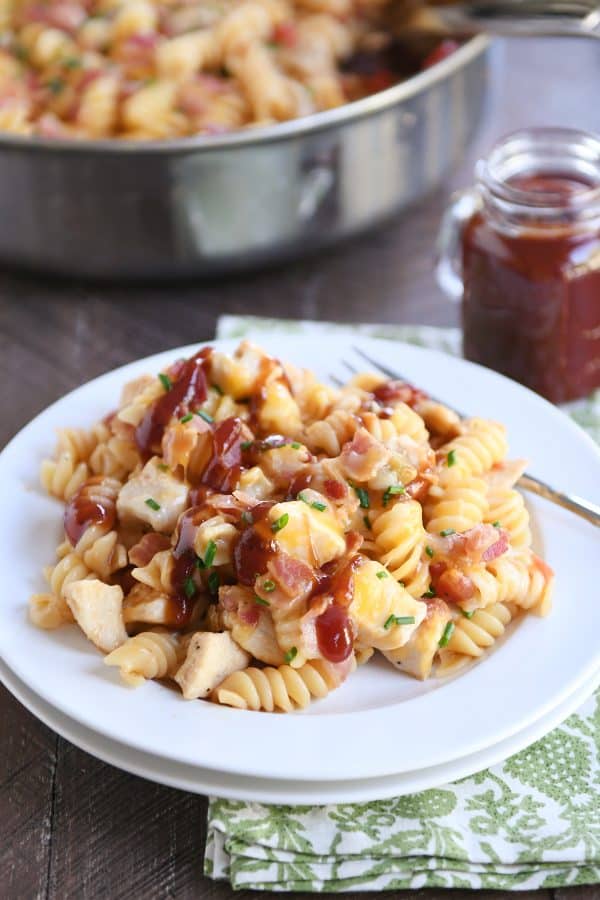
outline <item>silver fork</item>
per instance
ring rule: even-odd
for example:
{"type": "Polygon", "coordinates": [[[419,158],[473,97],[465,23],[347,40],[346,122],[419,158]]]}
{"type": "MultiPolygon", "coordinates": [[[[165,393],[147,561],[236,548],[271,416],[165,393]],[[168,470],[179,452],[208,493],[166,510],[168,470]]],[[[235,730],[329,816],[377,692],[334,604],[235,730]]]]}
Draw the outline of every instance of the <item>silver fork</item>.
{"type": "MultiPolygon", "coordinates": [[[[518,482],[519,487],[544,498],[578,515],[597,527],[600,527],[600,506],[574,495],[560,491],[538,478],[526,472],[521,477],[518,482]]],[[[400,381],[408,380],[398,372],[391,369],[364,352],[361,348],[354,346],[353,351],[374,368],[389,378],[400,381]]],[[[442,403],[464,418],[464,415],[443,401],[428,393],[429,398],[436,402],[442,403]]],[[[352,372],[356,374],[357,370],[349,361],[343,360],[343,364],[352,372]]],[[[333,381],[340,384],[340,380],[332,376],[333,381]]]]}

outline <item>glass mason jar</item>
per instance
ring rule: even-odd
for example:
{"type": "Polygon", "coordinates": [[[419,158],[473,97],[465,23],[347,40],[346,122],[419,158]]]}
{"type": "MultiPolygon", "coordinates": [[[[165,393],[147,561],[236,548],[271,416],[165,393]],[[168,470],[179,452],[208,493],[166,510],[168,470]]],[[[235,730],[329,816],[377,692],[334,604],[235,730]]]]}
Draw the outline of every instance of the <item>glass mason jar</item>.
{"type": "Polygon", "coordinates": [[[568,129],[546,128],[521,131],[504,138],[475,168],[476,187],[457,194],[441,225],[438,282],[452,299],[462,299],[463,347],[466,358],[502,372],[557,403],[585,395],[600,385],[600,137],[568,129]]]}

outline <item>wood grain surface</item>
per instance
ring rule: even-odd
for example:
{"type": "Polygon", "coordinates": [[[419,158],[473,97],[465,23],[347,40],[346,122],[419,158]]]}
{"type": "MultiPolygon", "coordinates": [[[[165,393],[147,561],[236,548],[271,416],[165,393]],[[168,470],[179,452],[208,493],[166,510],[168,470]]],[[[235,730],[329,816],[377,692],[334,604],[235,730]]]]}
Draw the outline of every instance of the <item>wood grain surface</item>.
{"type": "MultiPolygon", "coordinates": [[[[225,312],[353,321],[456,324],[458,311],[436,289],[433,272],[435,232],[452,188],[469,185],[474,161],[501,135],[517,127],[554,124],[600,131],[600,43],[573,40],[519,41],[497,43],[495,85],[486,118],[466,161],[445,185],[420,206],[384,228],[320,256],[268,271],[210,283],[116,286],[68,282],[15,273],[0,272],[0,447],[38,411],[72,388],[116,366],[169,347],[212,337],[217,317],[225,312]]],[[[0,686],[0,899],[5,900],[67,900],[183,898],[224,898],[232,895],[231,887],[202,877],[206,799],[149,783],[104,764],[51,733],[0,686]]],[[[599,900],[600,888],[592,887],[513,893],[512,897],[563,900],[599,900]]],[[[447,890],[396,892],[397,897],[434,898],[451,895],[447,890]]],[[[480,892],[479,898],[498,896],[492,892],[480,892]]],[[[244,890],[238,897],[260,896],[244,890]]],[[[469,892],[453,891],[456,898],[469,892]]]]}

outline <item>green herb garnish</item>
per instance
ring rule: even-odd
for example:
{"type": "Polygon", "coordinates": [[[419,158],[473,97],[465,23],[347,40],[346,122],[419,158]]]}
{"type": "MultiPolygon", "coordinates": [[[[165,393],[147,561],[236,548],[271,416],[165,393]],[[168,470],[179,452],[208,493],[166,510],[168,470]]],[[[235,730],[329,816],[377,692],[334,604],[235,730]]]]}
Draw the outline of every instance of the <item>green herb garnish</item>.
{"type": "Polygon", "coordinates": [[[454,528],[448,528],[441,531],[440,532],[440,536],[445,537],[455,534],[456,532],[454,528]]]}
{"type": "Polygon", "coordinates": [[[446,625],[443,633],[439,641],[438,646],[441,648],[445,647],[449,642],[452,635],[455,629],[454,622],[450,621],[446,625]]]}
{"type": "Polygon", "coordinates": [[[204,564],[205,568],[209,568],[213,565],[215,557],[217,550],[217,546],[214,541],[210,540],[207,545],[207,546],[204,558],[204,564]]]}
{"type": "Polygon", "coordinates": [[[434,550],[431,546],[427,545],[425,548],[426,553],[429,558],[433,558],[434,554],[434,550]]]}
{"type": "Polygon", "coordinates": [[[372,525],[368,516],[366,513],[363,517],[363,522],[367,530],[372,530],[372,525]]]}
{"type": "Polygon", "coordinates": [[[165,472],[169,470],[169,467],[164,463],[158,463],[157,467],[158,467],[159,470],[165,472]]]}
{"type": "Polygon", "coordinates": [[[253,442],[254,441],[249,440],[247,441],[243,441],[240,446],[242,450],[247,450],[252,446],[253,442]]]}
{"type": "Polygon", "coordinates": [[[285,663],[289,664],[295,659],[298,653],[297,647],[292,646],[289,651],[285,653],[284,658],[285,663]]]}
{"type": "Polygon", "coordinates": [[[388,630],[393,625],[404,625],[415,624],[416,620],[414,616],[397,616],[393,614],[388,617],[388,618],[384,624],[384,629],[388,630]]]}
{"type": "Polygon", "coordinates": [[[171,390],[172,386],[172,382],[168,375],[163,373],[159,373],[158,377],[165,391],[171,390]]]}
{"type": "Polygon", "coordinates": [[[447,466],[450,467],[454,466],[457,462],[456,457],[456,451],[457,450],[453,449],[447,453],[447,466]]]}
{"type": "Polygon", "coordinates": [[[268,593],[273,592],[276,588],[275,582],[269,579],[265,579],[262,584],[262,590],[268,593]]]}
{"type": "Polygon", "coordinates": [[[247,511],[243,511],[241,515],[241,517],[242,521],[246,524],[252,525],[254,522],[253,516],[251,512],[247,511]]]}
{"type": "Polygon", "coordinates": [[[468,619],[472,619],[473,616],[475,611],[467,611],[461,608],[461,612],[464,617],[468,619]]]}
{"type": "Polygon", "coordinates": [[[56,95],[60,93],[64,89],[65,85],[65,80],[56,77],[51,79],[46,83],[46,87],[50,90],[52,94],[56,95]]]}
{"type": "Polygon", "coordinates": [[[492,523],[494,528],[500,528],[501,526],[501,524],[499,520],[497,520],[492,523]]]}
{"type": "Polygon", "coordinates": [[[212,384],[211,386],[214,391],[220,396],[223,396],[223,390],[216,384],[212,384]]]}
{"type": "Polygon", "coordinates": [[[388,577],[388,572],[384,570],[381,570],[376,573],[376,577],[379,579],[383,579],[388,577]]]}
{"type": "Polygon", "coordinates": [[[188,599],[191,599],[195,595],[196,591],[196,586],[191,576],[188,576],[185,580],[183,585],[185,594],[188,599]]]}
{"type": "Polygon", "coordinates": [[[321,512],[326,510],[327,508],[326,504],[316,501],[315,501],[310,504],[312,509],[313,508],[321,512]]]}
{"type": "Polygon", "coordinates": [[[266,600],[256,594],[254,596],[255,603],[256,603],[263,606],[270,606],[270,602],[266,600]]]}
{"type": "Polygon", "coordinates": [[[292,442],[290,446],[294,449],[296,450],[300,449],[302,445],[298,442],[292,442]]]}
{"type": "Polygon", "coordinates": [[[145,500],[145,504],[150,508],[155,511],[157,511],[161,508],[159,503],[158,503],[152,498],[148,498],[145,500]]]}
{"type": "Polygon", "coordinates": [[[289,522],[289,514],[284,512],[277,520],[271,524],[271,529],[273,533],[276,533],[283,529],[289,522]]]}
{"type": "Polygon", "coordinates": [[[436,596],[436,593],[434,588],[431,584],[429,590],[425,592],[422,596],[422,598],[429,599],[430,599],[436,596]]]}
{"type": "Polygon", "coordinates": [[[370,503],[369,496],[367,490],[363,488],[350,483],[350,485],[354,490],[359,500],[359,504],[361,508],[366,509],[370,509],[370,503]]]}
{"type": "Polygon", "coordinates": [[[200,417],[206,422],[210,424],[212,424],[214,420],[212,416],[203,410],[200,409],[196,411],[196,415],[200,417]]]}
{"type": "Polygon", "coordinates": [[[193,419],[193,414],[189,413],[180,418],[180,423],[185,424],[189,422],[193,419]]]}
{"type": "Polygon", "coordinates": [[[382,501],[384,508],[388,504],[392,496],[396,495],[405,494],[405,488],[401,485],[394,485],[387,488],[383,495],[382,501]]]}
{"type": "Polygon", "coordinates": [[[69,57],[63,61],[63,66],[69,70],[73,70],[81,68],[82,64],[81,60],[75,57],[69,57]]]}
{"type": "Polygon", "coordinates": [[[212,571],[208,579],[208,586],[210,594],[213,595],[217,594],[220,584],[220,580],[218,572],[212,571]]]}

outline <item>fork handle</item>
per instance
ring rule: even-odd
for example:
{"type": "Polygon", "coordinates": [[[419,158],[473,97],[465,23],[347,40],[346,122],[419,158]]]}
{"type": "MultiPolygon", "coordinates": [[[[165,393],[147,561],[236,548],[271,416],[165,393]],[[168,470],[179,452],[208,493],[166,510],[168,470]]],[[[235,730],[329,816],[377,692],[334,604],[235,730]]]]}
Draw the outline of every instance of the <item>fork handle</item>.
{"type": "Polygon", "coordinates": [[[597,527],[600,527],[600,506],[576,496],[560,492],[546,483],[525,472],[519,480],[518,485],[522,488],[538,495],[578,515],[597,527]]]}
{"type": "Polygon", "coordinates": [[[436,5],[436,0],[430,0],[431,5],[435,7],[435,12],[445,27],[451,31],[475,34],[481,32],[509,36],[577,36],[600,37],[599,28],[600,5],[592,0],[473,0],[440,6],[436,5]]]}

